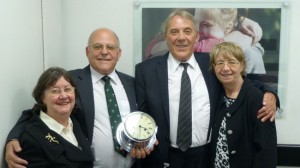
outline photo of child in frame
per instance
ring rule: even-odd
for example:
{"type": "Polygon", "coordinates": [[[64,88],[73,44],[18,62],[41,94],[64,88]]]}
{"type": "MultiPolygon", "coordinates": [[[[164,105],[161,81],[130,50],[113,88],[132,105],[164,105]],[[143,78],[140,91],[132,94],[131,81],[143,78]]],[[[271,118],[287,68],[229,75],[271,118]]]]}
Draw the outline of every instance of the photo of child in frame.
{"type": "Polygon", "coordinates": [[[230,41],[238,43],[242,48],[245,53],[248,66],[246,70],[248,78],[259,80],[270,85],[277,91],[279,63],[279,57],[281,9],[271,8],[183,8],[143,8],[142,15],[142,40],[143,56],[142,60],[148,59],[155,56],[162,55],[169,51],[164,38],[163,22],[166,16],[171,12],[175,10],[186,10],[195,16],[195,20],[200,25],[198,27],[200,38],[194,49],[195,52],[209,52],[211,47],[214,45],[224,41],[230,41]]]}

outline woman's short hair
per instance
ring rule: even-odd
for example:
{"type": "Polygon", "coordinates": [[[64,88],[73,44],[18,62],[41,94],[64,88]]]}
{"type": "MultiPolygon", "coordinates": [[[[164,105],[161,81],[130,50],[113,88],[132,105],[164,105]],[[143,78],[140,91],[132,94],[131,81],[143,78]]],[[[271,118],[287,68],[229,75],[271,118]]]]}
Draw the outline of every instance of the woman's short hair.
{"type": "Polygon", "coordinates": [[[214,68],[216,58],[220,55],[224,56],[226,58],[234,58],[239,61],[239,63],[243,65],[244,66],[242,71],[241,74],[243,78],[246,76],[246,70],[245,72],[246,66],[245,56],[243,51],[239,45],[235,43],[231,42],[223,42],[214,46],[213,47],[210,52],[210,64],[209,66],[210,70],[213,70],[214,68]]]}

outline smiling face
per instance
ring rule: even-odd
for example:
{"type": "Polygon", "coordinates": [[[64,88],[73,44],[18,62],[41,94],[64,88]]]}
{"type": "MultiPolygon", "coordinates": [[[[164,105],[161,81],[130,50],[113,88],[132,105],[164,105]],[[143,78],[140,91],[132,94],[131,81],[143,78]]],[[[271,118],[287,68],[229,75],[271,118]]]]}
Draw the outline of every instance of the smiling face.
{"type": "Polygon", "coordinates": [[[195,28],[195,24],[192,19],[191,21],[189,18],[177,15],[175,15],[168,21],[167,26],[165,34],[165,38],[167,42],[169,49],[169,50],[174,57],[176,59],[179,61],[184,62],[188,60],[191,56],[193,54],[194,48],[195,43],[198,41],[198,34],[195,28]]]}
{"type": "Polygon", "coordinates": [[[213,70],[219,80],[223,85],[224,86],[235,86],[236,84],[241,82],[245,76],[245,70],[246,66],[244,54],[241,48],[236,44],[232,42],[224,42],[214,46],[211,50],[210,55],[210,69],[213,70]]]}
{"type": "Polygon", "coordinates": [[[47,115],[48,115],[58,121],[67,117],[69,117],[74,107],[75,103],[75,88],[67,81],[66,81],[64,77],[60,77],[53,86],[51,86],[45,90],[43,99],[42,100],[45,105],[46,105],[47,109],[47,115]]]}
{"type": "Polygon", "coordinates": [[[220,53],[216,56],[215,60],[214,71],[216,75],[220,82],[224,85],[230,85],[234,84],[243,80],[241,73],[242,73],[244,67],[243,63],[241,63],[236,59],[232,56],[225,56],[220,53]]]}
{"type": "Polygon", "coordinates": [[[88,58],[90,65],[99,73],[103,75],[107,75],[111,73],[114,70],[117,63],[121,55],[121,50],[119,47],[119,42],[118,38],[115,34],[115,33],[108,29],[98,29],[92,33],[89,39],[88,45],[86,48],[86,54],[88,58]]]}

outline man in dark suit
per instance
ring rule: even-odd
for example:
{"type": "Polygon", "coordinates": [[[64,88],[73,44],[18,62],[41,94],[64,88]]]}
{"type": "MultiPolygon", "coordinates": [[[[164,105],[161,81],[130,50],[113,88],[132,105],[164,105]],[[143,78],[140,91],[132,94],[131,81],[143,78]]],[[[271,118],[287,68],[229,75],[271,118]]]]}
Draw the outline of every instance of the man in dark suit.
{"type": "Polygon", "coordinates": [[[111,79],[111,83],[114,90],[120,111],[121,118],[125,118],[131,111],[136,111],[137,107],[134,88],[134,78],[115,70],[117,62],[121,56],[121,50],[118,38],[116,34],[110,30],[106,29],[100,29],[93,32],[88,41],[88,45],[86,48],[86,52],[90,65],[84,68],[70,71],[78,89],[79,97],[77,100],[77,105],[84,111],[78,115],[80,123],[84,123],[88,138],[91,140],[91,146],[95,156],[94,167],[131,167],[133,160],[129,155],[125,158],[114,150],[111,131],[111,129],[104,91],[104,81],[100,80],[104,76],[109,76],[111,79]]]}
{"type": "MultiPolygon", "coordinates": [[[[217,81],[215,75],[208,69],[209,61],[209,55],[206,53],[193,53],[195,44],[198,40],[199,36],[196,30],[196,25],[193,16],[187,12],[183,11],[175,11],[169,15],[165,23],[165,38],[169,48],[169,52],[161,56],[152,58],[136,65],[136,71],[135,75],[136,81],[136,91],[139,110],[150,114],[155,120],[158,126],[158,130],[157,137],[159,144],[149,156],[142,160],[142,168],[150,167],[154,168],[161,167],[184,168],[208,167],[208,146],[210,139],[211,124],[213,119],[217,99],[221,85],[217,81]],[[191,142],[187,150],[180,148],[177,142],[178,131],[180,97],[181,77],[185,68],[181,64],[187,64],[187,71],[191,85],[191,117],[191,142]]],[[[264,120],[274,116],[276,109],[276,99],[274,95],[266,92],[264,100],[266,102],[265,107],[260,111],[263,111],[264,120]]]]}
{"type": "MultiPolygon", "coordinates": [[[[116,96],[121,117],[123,118],[132,111],[136,111],[137,109],[134,84],[134,78],[123,73],[116,71],[115,68],[118,61],[121,56],[121,51],[119,40],[116,34],[112,31],[106,28],[102,28],[96,30],[90,35],[86,49],[86,54],[89,61],[89,65],[83,69],[79,69],[70,71],[72,77],[76,84],[76,89],[78,93],[78,97],[76,103],[80,111],[79,113],[74,114],[78,120],[87,137],[94,154],[94,167],[121,168],[128,168],[132,166],[134,162],[133,158],[128,154],[124,157],[114,150],[113,138],[106,101],[104,90],[104,82],[101,77],[108,76],[116,96]]],[[[14,153],[20,151],[21,149],[17,141],[10,141],[6,146],[6,160],[11,167],[26,165],[26,161],[16,157],[14,153]]],[[[15,127],[7,139],[17,138],[20,131],[15,131],[15,127]]],[[[137,152],[136,157],[145,157],[145,151],[137,152]]],[[[18,121],[25,121],[22,119],[18,121]]]]}

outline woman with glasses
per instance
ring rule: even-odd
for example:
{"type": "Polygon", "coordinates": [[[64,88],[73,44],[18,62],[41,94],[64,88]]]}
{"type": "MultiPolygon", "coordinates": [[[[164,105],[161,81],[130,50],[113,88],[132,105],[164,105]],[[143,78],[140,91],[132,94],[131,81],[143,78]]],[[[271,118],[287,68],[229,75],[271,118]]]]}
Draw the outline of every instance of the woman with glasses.
{"type": "Polygon", "coordinates": [[[77,112],[75,107],[74,109],[76,95],[75,84],[68,73],[63,68],[54,67],[46,70],[40,77],[34,89],[32,94],[36,102],[32,109],[23,111],[27,114],[29,110],[33,113],[32,117],[28,124],[26,124],[24,132],[19,139],[22,149],[22,150],[18,155],[22,158],[28,161],[27,168],[44,167],[64,168],[68,167],[77,168],[87,168],[92,167],[93,161],[92,153],[87,141],[78,123],[74,118],[70,118],[71,113],[77,112]]]}
{"type": "Polygon", "coordinates": [[[237,44],[229,42],[223,42],[213,47],[210,53],[210,67],[220,82],[223,86],[223,91],[219,97],[215,120],[213,124],[211,141],[212,151],[212,167],[219,168],[255,168],[276,168],[276,148],[277,142],[275,122],[265,121],[267,122],[261,122],[261,120],[257,119],[257,111],[262,107],[261,103],[263,100],[263,93],[253,85],[250,81],[245,78],[245,70],[246,66],[244,54],[242,50],[237,44]]]}

